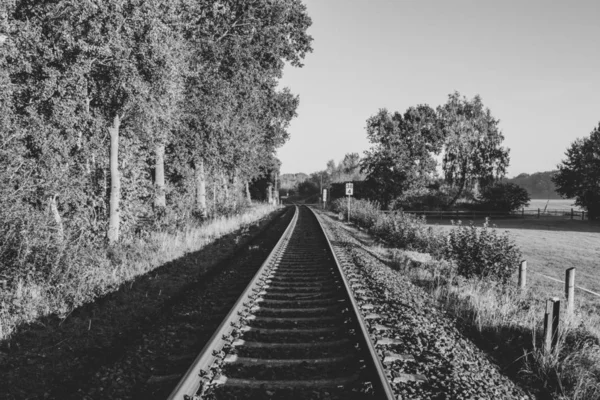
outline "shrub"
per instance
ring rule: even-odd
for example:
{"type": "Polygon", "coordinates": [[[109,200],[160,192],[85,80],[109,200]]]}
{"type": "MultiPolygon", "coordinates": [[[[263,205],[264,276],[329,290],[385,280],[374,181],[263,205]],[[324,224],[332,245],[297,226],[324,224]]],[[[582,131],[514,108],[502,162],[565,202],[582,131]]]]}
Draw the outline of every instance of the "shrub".
{"type": "Polygon", "coordinates": [[[508,212],[516,210],[528,205],[530,201],[530,197],[526,189],[513,183],[496,183],[496,184],[483,188],[477,200],[478,207],[485,210],[504,211],[508,212]]]}
{"type": "Polygon", "coordinates": [[[487,218],[482,228],[477,228],[472,224],[465,226],[459,222],[450,232],[447,237],[446,254],[447,258],[454,260],[457,264],[457,270],[459,274],[467,278],[473,277],[488,278],[505,283],[511,278],[516,266],[522,258],[520,251],[510,239],[507,234],[499,234],[495,228],[490,228],[487,218]]]}
{"type": "MultiPolygon", "coordinates": [[[[425,218],[402,212],[385,213],[381,211],[378,203],[366,200],[359,200],[351,199],[350,203],[351,213],[351,220],[359,226],[370,231],[377,238],[398,247],[432,253],[435,258],[440,258],[443,253],[444,237],[440,234],[435,233],[431,227],[427,227],[425,218]]],[[[332,204],[333,211],[347,216],[348,199],[337,199],[332,204]]]]}

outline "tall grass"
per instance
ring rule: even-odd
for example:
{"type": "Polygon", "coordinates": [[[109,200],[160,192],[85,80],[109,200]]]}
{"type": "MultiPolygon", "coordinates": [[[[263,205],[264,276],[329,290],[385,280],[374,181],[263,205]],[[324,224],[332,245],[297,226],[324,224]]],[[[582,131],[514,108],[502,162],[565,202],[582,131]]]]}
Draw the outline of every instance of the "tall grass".
{"type": "Polygon", "coordinates": [[[6,339],[18,325],[33,321],[39,317],[51,314],[66,315],[75,308],[109,292],[116,290],[120,285],[148,272],[168,262],[200,249],[217,238],[242,228],[242,235],[246,234],[248,226],[275,210],[274,206],[263,204],[256,204],[241,214],[220,217],[206,222],[200,226],[191,224],[178,231],[164,231],[152,232],[142,237],[130,237],[115,247],[106,249],[102,248],[84,247],[66,249],[59,267],[55,268],[44,280],[24,277],[17,278],[8,289],[0,292],[0,340],[6,339]]]}
{"type": "MultiPolygon", "coordinates": [[[[471,227],[456,227],[452,230],[428,237],[429,232],[413,225],[420,223],[412,219],[402,226],[404,221],[393,215],[381,213],[375,204],[367,204],[361,212],[361,202],[353,202],[351,212],[355,213],[355,223],[370,230],[376,236],[385,238],[380,227],[398,225],[394,231],[418,232],[413,235],[416,241],[408,245],[403,241],[386,240],[388,247],[376,247],[372,249],[382,258],[387,259],[390,266],[428,292],[440,307],[458,320],[462,326],[469,327],[500,353],[510,357],[511,368],[516,367],[522,379],[533,383],[541,393],[549,393],[554,399],[571,399],[596,400],[600,398],[600,315],[591,316],[583,311],[566,318],[562,317],[557,348],[550,353],[541,347],[545,301],[533,290],[521,291],[507,279],[494,280],[479,276],[467,277],[460,275],[459,261],[452,259],[452,252],[434,252],[434,257],[424,253],[431,247],[419,241],[432,239],[436,246],[448,246],[458,229],[474,238],[464,241],[469,244],[469,249],[481,240],[481,234],[471,227]]],[[[498,249],[505,253],[509,246],[505,243],[505,238],[488,232],[485,236],[496,236],[500,238],[498,249]]],[[[477,250],[469,252],[483,257],[491,251],[484,246],[477,250]]],[[[562,316],[566,315],[563,302],[562,316]]],[[[469,260],[474,264],[478,260],[469,260]]]]}

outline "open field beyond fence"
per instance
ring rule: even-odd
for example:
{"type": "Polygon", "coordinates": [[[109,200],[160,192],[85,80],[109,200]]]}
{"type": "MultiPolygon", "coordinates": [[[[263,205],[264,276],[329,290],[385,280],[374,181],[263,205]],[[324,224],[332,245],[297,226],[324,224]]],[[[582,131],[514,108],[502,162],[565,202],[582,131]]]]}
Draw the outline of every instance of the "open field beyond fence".
{"type": "MultiPolygon", "coordinates": [[[[547,277],[565,281],[565,270],[572,267],[576,268],[575,284],[600,294],[600,225],[579,221],[544,219],[539,220],[521,219],[516,220],[504,219],[491,221],[502,231],[506,231],[519,247],[528,265],[527,287],[538,297],[545,298],[553,296],[563,297],[564,291],[564,285],[547,277]]],[[[598,321],[600,327],[600,298],[581,290],[575,289],[576,309],[598,321]]],[[[429,224],[440,230],[449,231],[453,225],[448,221],[438,221],[432,220],[429,224]]],[[[482,220],[475,220],[474,224],[481,225],[482,220]]],[[[517,275],[515,273],[514,284],[516,285],[517,275]]]]}
{"type": "Polygon", "coordinates": [[[579,207],[574,205],[576,199],[555,199],[551,200],[543,199],[531,199],[529,205],[524,209],[529,210],[536,210],[539,208],[543,210],[547,205],[548,210],[549,209],[569,210],[572,208],[576,211],[582,211],[579,207]]]}

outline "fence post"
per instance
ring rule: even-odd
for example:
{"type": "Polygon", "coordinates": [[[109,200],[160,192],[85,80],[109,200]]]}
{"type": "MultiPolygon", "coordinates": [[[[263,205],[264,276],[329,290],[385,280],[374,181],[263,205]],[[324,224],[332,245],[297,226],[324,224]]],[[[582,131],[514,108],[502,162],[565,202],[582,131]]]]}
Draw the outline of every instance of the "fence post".
{"type": "Polygon", "coordinates": [[[348,224],[350,221],[350,196],[348,196],[348,201],[347,205],[348,213],[347,219],[348,217],[348,224]]]}
{"type": "Polygon", "coordinates": [[[538,220],[540,217],[540,208],[538,208],[538,220]]]}
{"type": "Polygon", "coordinates": [[[571,220],[575,219],[574,218],[574,211],[572,207],[571,209],[571,220]]]}
{"type": "Polygon", "coordinates": [[[519,269],[518,284],[520,289],[523,290],[526,288],[526,284],[527,266],[527,262],[526,260],[522,260],[520,264],[519,269]]]}
{"type": "Polygon", "coordinates": [[[565,293],[567,304],[566,310],[569,315],[573,314],[574,308],[574,294],[575,272],[575,266],[566,270],[565,285],[565,293]]]}
{"type": "Polygon", "coordinates": [[[559,311],[560,313],[560,302],[559,298],[554,297],[547,300],[545,313],[544,320],[544,336],[543,345],[544,351],[548,353],[552,351],[555,347],[557,343],[558,339],[559,311]]]}

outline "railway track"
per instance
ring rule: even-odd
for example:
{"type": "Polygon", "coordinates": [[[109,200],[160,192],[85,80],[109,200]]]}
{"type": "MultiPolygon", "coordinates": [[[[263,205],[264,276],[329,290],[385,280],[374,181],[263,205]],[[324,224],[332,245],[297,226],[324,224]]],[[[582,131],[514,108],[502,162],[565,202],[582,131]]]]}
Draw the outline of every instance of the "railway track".
{"type": "Polygon", "coordinates": [[[261,398],[310,399],[394,399],[380,361],[370,340],[356,301],[350,293],[350,285],[359,286],[361,282],[351,282],[343,274],[330,244],[312,211],[306,207],[296,208],[294,217],[280,240],[207,344],[169,397],[174,400],[193,399],[257,399],[261,398]]]}

